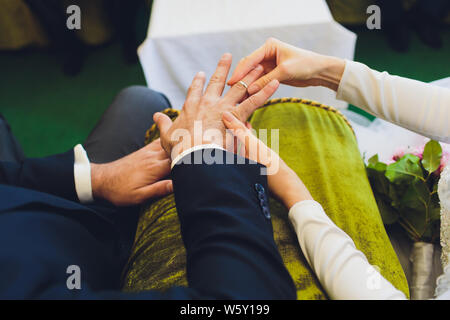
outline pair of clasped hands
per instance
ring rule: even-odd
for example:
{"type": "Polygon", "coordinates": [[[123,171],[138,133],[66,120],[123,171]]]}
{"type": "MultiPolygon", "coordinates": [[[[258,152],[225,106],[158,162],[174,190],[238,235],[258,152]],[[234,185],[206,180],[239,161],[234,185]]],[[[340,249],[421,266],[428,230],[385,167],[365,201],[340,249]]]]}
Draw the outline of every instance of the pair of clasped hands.
{"type": "Polygon", "coordinates": [[[189,88],[182,110],[176,120],[172,122],[169,117],[161,113],[155,113],[154,120],[160,131],[160,138],[139,150],[119,160],[105,164],[91,164],[91,172],[94,198],[103,198],[119,206],[138,204],[150,198],[163,196],[173,191],[172,180],[161,180],[168,176],[172,159],[185,150],[199,144],[208,144],[212,142],[200,137],[194,137],[194,123],[200,120],[203,132],[210,130],[221,132],[225,138],[226,129],[230,130],[243,147],[241,154],[266,166],[277,165],[277,171],[267,176],[271,193],[281,201],[288,209],[298,202],[312,198],[306,187],[293,170],[289,168],[281,158],[254,135],[245,122],[252,113],[274,94],[280,83],[299,87],[314,86],[323,86],[337,90],[345,65],[344,61],[337,58],[321,55],[294,47],[275,39],[268,39],[264,45],[239,62],[230,79],[226,82],[232,61],[231,54],[226,53],[221,58],[214,73],[205,89],[206,78],[204,72],[199,72],[194,78],[189,88]],[[181,142],[171,137],[179,129],[189,132],[192,139],[181,142]],[[250,145],[257,146],[258,152],[249,153],[250,145]],[[231,86],[227,93],[222,95],[226,84],[231,86]]]}

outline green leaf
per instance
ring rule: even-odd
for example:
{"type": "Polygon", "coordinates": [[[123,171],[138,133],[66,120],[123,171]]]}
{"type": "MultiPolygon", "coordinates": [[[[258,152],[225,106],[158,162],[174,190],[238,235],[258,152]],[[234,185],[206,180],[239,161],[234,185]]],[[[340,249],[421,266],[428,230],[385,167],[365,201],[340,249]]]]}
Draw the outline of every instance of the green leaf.
{"type": "Polygon", "coordinates": [[[375,166],[379,161],[378,154],[375,154],[375,155],[371,157],[368,161],[368,166],[375,166]]]}
{"type": "Polygon", "coordinates": [[[409,226],[416,231],[419,236],[423,236],[425,232],[429,226],[428,224],[430,220],[430,193],[426,184],[423,180],[415,179],[410,185],[404,195],[400,201],[403,208],[400,214],[403,219],[407,221],[409,226]]]}
{"type": "Polygon", "coordinates": [[[432,190],[435,194],[436,193],[438,192],[438,182],[437,182],[435,183],[434,184],[432,190]]]}
{"type": "MultiPolygon", "coordinates": [[[[440,212],[441,210],[439,197],[437,193],[435,192],[433,193],[432,193],[430,201],[429,216],[430,221],[433,221],[440,220],[440,212]]],[[[438,183],[434,184],[437,185],[437,184],[438,183]]]]}
{"type": "Polygon", "coordinates": [[[379,162],[375,164],[374,166],[370,165],[371,167],[372,168],[378,171],[383,173],[384,174],[387,168],[387,165],[385,163],[379,162]]]}
{"type": "Polygon", "coordinates": [[[388,196],[390,197],[391,201],[391,206],[397,209],[401,209],[400,200],[400,196],[402,193],[399,186],[395,186],[392,184],[389,185],[388,196]]]}
{"type": "Polygon", "coordinates": [[[373,169],[377,171],[383,172],[386,170],[387,166],[386,164],[378,161],[378,155],[376,154],[369,159],[368,162],[367,168],[373,169]]]}
{"type": "Polygon", "coordinates": [[[368,160],[368,164],[366,168],[367,174],[374,194],[378,193],[388,197],[389,185],[390,183],[385,176],[385,172],[387,165],[383,163],[378,161],[378,155],[374,155],[368,160]]]}
{"type": "Polygon", "coordinates": [[[439,167],[442,155],[442,148],[440,144],[436,141],[432,140],[430,140],[425,146],[423,154],[422,164],[425,169],[430,173],[436,171],[439,167]]]}
{"type": "Polygon", "coordinates": [[[441,208],[438,206],[431,206],[429,210],[429,217],[430,221],[435,221],[440,220],[441,216],[440,217],[441,208]]]}
{"type": "Polygon", "coordinates": [[[409,186],[404,195],[400,200],[403,207],[414,209],[422,212],[426,216],[430,200],[430,193],[426,184],[423,180],[415,179],[409,186]]]}
{"type": "Polygon", "coordinates": [[[402,216],[403,220],[408,223],[409,228],[414,231],[413,235],[414,234],[420,239],[426,230],[427,229],[427,225],[426,216],[423,212],[417,211],[413,209],[409,209],[405,217],[402,216]]]}
{"type": "Polygon", "coordinates": [[[397,184],[406,183],[410,183],[416,178],[424,180],[422,170],[419,163],[421,161],[418,157],[411,154],[405,154],[401,159],[394,163],[387,166],[386,171],[386,176],[390,182],[397,184]]]}
{"type": "Polygon", "coordinates": [[[382,163],[378,163],[371,167],[367,167],[366,169],[372,189],[375,192],[381,193],[382,194],[388,196],[389,186],[390,183],[385,176],[385,171],[386,165],[382,163]]]}
{"type": "Polygon", "coordinates": [[[440,221],[437,220],[432,222],[430,227],[432,234],[432,238],[430,239],[432,243],[436,243],[439,244],[440,240],[440,221]]]}
{"type": "Polygon", "coordinates": [[[381,195],[376,195],[375,198],[384,224],[388,225],[394,223],[398,220],[399,216],[397,212],[390,205],[384,201],[381,195]]]}

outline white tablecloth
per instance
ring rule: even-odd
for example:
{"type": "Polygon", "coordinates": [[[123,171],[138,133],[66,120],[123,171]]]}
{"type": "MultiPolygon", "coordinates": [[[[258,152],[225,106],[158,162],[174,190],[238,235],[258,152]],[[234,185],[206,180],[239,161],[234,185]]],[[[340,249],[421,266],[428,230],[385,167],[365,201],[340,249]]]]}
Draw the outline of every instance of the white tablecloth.
{"type": "MultiPolygon", "coordinates": [[[[233,54],[233,70],[239,60],[261,46],[267,38],[274,37],[293,45],[325,54],[332,55],[352,60],[357,36],[334,21],[324,0],[172,0],[155,0],[147,38],[139,48],[138,52],[148,86],[167,95],[174,108],[181,108],[188,88],[194,75],[199,71],[205,71],[208,77],[212,74],[221,55],[227,51],[233,54]]],[[[336,107],[346,107],[346,104],[335,99],[335,93],[329,89],[316,87],[312,88],[297,88],[282,86],[273,97],[298,97],[311,99],[336,107]]]]}

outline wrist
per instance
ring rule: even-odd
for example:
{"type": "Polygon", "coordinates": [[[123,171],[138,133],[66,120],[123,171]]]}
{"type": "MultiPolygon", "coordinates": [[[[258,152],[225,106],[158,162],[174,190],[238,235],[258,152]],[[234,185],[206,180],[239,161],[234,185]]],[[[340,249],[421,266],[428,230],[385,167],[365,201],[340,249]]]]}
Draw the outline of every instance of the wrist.
{"type": "Polygon", "coordinates": [[[294,173],[296,179],[291,180],[289,184],[290,186],[283,194],[283,201],[287,209],[290,210],[291,207],[297,203],[306,200],[314,200],[307,188],[299,177],[294,173]]]}
{"type": "Polygon", "coordinates": [[[330,56],[323,56],[323,61],[322,59],[320,70],[317,77],[322,86],[329,88],[335,91],[338,89],[345,67],[345,60],[338,58],[330,56]]]}
{"type": "Polygon", "coordinates": [[[172,161],[186,154],[186,152],[196,149],[201,146],[208,145],[213,145],[218,146],[223,148],[223,142],[221,141],[217,141],[214,139],[205,139],[203,137],[199,138],[189,139],[184,139],[180,142],[170,147],[170,157],[172,161]]]}
{"type": "Polygon", "coordinates": [[[104,165],[91,163],[91,178],[92,194],[94,199],[100,199],[104,198],[103,192],[102,189],[104,177],[104,165]]]}
{"type": "Polygon", "coordinates": [[[287,192],[283,198],[283,203],[288,210],[290,210],[296,203],[307,200],[314,200],[310,193],[309,192],[305,187],[301,188],[293,188],[292,190],[292,194],[289,193],[291,192],[287,192]]]}
{"type": "Polygon", "coordinates": [[[302,201],[307,200],[314,200],[307,188],[301,180],[293,170],[286,165],[282,165],[279,170],[277,174],[268,177],[269,185],[273,194],[281,201],[288,210],[295,204],[302,201]]]}

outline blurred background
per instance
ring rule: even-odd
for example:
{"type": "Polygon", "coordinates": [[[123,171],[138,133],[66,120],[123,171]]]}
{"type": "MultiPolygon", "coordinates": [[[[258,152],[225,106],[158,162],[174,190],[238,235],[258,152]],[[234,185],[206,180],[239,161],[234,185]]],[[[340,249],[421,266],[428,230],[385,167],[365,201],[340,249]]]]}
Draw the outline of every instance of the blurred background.
{"type": "MultiPolygon", "coordinates": [[[[181,8],[174,8],[173,15],[167,5],[152,6],[153,0],[0,0],[0,112],[7,120],[28,157],[38,157],[66,151],[85,139],[113,98],[122,88],[132,85],[146,85],[152,70],[142,69],[137,53],[137,48],[147,37],[150,20],[154,31],[169,20],[171,26],[183,20],[177,18],[181,8]],[[73,3],[80,7],[82,26],[81,30],[70,30],[66,28],[67,15],[66,8],[73,3]]],[[[450,77],[450,17],[448,13],[449,0],[403,1],[330,0],[317,2],[326,4],[326,12],[320,8],[314,11],[323,26],[326,20],[320,20],[320,14],[330,12],[332,19],[356,35],[356,45],[348,47],[355,61],[360,61],[378,70],[427,82],[450,77]],[[366,25],[367,18],[371,15],[365,12],[370,4],[376,4],[381,8],[382,30],[369,30],[366,25]]],[[[303,5],[301,12],[306,13],[314,8],[305,1],[291,1],[296,8],[303,5]]],[[[281,34],[294,24],[290,21],[288,26],[277,26],[275,34],[281,34]]],[[[348,107],[371,122],[373,117],[350,106],[348,107]]],[[[183,27],[179,24],[166,39],[174,39],[176,33],[183,27]]],[[[195,13],[200,16],[209,14],[214,9],[205,7],[203,11],[195,13]]],[[[256,17],[260,22],[263,29],[267,17],[256,17]]],[[[227,39],[220,36],[219,40],[227,44],[227,39]]],[[[186,4],[197,0],[181,0],[186,4]]],[[[256,32],[253,24],[247,28],[256,32]]],[[[288,7],[284,7],[286,13],[292,10],[288,7]]],[[[308,21],[315,26],[318,22],[308,21]]],[[[180,64],[190,62],[179,60],[180,64]]]]}

